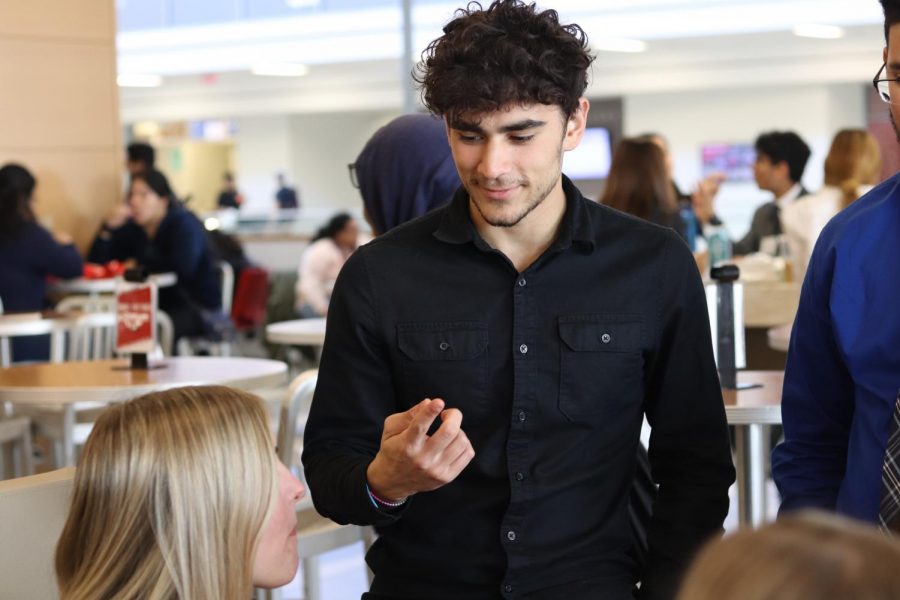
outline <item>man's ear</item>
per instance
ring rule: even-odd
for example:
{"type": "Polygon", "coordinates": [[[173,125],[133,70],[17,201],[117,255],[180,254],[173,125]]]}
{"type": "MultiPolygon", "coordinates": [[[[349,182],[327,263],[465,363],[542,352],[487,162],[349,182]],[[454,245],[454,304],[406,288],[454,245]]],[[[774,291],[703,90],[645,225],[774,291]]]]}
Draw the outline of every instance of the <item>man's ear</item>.
{"type": "Polygon", "coordinates": [[[585,97],[581,97],[575,110],[567,120],[563,144],[564,151],[568,151],[573,149],[578,146],[583,136],[586,126],[587,118],[590,106],[589,100],[585,97]]]}

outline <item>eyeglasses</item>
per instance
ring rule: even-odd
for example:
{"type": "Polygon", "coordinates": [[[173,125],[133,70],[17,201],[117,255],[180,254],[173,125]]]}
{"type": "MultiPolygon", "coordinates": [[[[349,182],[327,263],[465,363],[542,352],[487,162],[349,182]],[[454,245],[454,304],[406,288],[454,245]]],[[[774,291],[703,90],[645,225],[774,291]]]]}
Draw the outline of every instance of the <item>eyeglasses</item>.
{"type": "Polygon", "coordinates": [[[872,81],[873,86],[876,90],[880,99],[885,102],[900,105],[900,78],[880,78],[887,68],[884,63],[875,76],[872,81]],[[893,91],[892,95],[892,88],[898,88],[893,91]]]}
{"type": "Polygon", "coordinates": [[[350,182],[354,188],[359,189],[360,187],[357,176],[356,167],[355,163],[351,163],[347,165],[348,167],[350,182]]]}

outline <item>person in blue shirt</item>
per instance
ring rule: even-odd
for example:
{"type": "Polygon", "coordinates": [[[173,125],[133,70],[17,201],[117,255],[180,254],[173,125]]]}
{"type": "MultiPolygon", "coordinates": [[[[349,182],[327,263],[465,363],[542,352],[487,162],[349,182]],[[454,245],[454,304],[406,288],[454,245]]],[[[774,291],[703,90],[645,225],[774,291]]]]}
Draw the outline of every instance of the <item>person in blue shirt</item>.
{"type": "Polygon", "coordinates": [[[220,312],[222,306],[219,276],[216,269],[216,258],[202,223],[176,199],[165,176],[155,169],[132,175],[127,204],[120,205],[105,221],[88,254],[89,261],[104,263],[114,259],[138,264],[147,268],[150,273],[173,272],[177,275],[177,285],[159,289],[159,308],[172,317],[176,342],[181,337],[206,335],[210,315],[220,312]]]}
{"type": "MultiPolygon", "coordinates": [[[[894,175],[835,216],[824,229],[816,245],[802,289],[800,303],[793,328],[785,376],[782,407],[785,441],[772,452],[773,476],[783,497],[782,512],[815,506],[870,521],[878,521],[882,482],[882,469],[888,432],[900,386],[900,313],[897,309],[900,291],[900,175],[894,175]]],[[[895,131],[900,112],[900,0],[881,0],[885,15],[886,41],[883,66],[875,83],[883,100],[888,102],[895,131]]]]}
{"type": "MultiPolygon", "coordinates": [[[[65,278],[79,277],[82,273],[83,265],[81,257],[68,234],[49,232],[36,221],[32,208],[33,195],[37,183],[35,177],[23,166],[16,164],[6,164],[0,170],[0,299],[4,312],[39,311],[46,306],[45,292],[47,275],[65,278]]],[[[14,361],[33,360],[46,360],[49,356],[49,342],[46,335],[12,340],[12,357],[14,361]]]]}

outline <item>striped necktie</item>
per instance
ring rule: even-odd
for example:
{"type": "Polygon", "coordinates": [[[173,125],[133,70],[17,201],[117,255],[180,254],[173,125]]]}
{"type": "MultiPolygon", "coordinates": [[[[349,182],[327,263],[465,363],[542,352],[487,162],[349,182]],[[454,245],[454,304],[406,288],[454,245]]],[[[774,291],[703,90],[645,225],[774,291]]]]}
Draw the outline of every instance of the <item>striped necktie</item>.
{"type": "Polygon", "coordinates": [[[885,530],[900,533],[900,395],[898,395],[889,425],[887,443],[885,451],[882,472],[881,501],[879,511],[879,520],[881,528],[885,530]]]}

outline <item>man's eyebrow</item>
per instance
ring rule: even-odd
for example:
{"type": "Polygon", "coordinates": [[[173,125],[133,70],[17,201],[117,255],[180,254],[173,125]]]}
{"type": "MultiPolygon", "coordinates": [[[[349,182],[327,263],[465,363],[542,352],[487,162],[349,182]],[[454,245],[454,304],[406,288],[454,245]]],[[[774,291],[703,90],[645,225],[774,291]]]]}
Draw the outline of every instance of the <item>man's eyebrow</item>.
{"type": "Polygon", "coordinates": [[[527,119],[519,122],[506,125],[500,128],[500,132],[505,133],[521,131],[534,128],[540,127],[546,124],[546,122],[533,119],[527,119]]]}
{"type": "MultiPolygon", "coordinates": [[[[544,126],[547,122],[533,119],[526,119],[503,126],[499,129],[500,133],[516,132],[544,126]]],[[[475,123],[459,119],[455,119],[449,122],[450,128],[455,130],[473,133],[484,134],[485,132],[479,123],[475,123]]]]}

